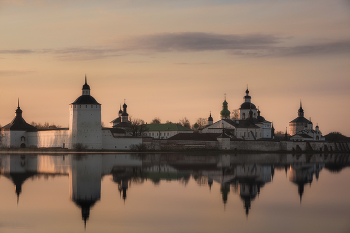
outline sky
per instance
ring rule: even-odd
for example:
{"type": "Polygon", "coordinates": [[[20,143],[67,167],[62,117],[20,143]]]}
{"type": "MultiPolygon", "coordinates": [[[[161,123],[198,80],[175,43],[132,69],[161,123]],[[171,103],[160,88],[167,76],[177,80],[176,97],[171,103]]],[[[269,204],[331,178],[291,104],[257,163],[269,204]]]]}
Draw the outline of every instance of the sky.
{"type": "Polygon", "coordinates": [[[219,120],[225,93],[230,111],[239,108],[248,85],[253,104],[260,107],[261,115],[273,123],[276,131],[285,131],[290,121],[296,118],[300,100],[302,102],[306,118],[310,118],[316,127],[317,123],[324,135],[336,130],[350,137],[349,117],[350,83],[350,0],[344,0],[219,0],[215,1],[203,0],[118,0],[114,1],[104,0],[0,0],[0,123],[3,127],[13,119],[19,97],[24,119],[28,122],[47,122],[68,128],[69,112],[67,106],[80,96],[85,74],[91,89],[91,94],[102,106],[102,120],[105,126],[117,117],[120,104],[127,103],[129,116],[149,122],[157,116],[163,121],[177,122],[186,116],[192,124],[199,118],[207,118],[211,112],[215,122],[219,120]]]}

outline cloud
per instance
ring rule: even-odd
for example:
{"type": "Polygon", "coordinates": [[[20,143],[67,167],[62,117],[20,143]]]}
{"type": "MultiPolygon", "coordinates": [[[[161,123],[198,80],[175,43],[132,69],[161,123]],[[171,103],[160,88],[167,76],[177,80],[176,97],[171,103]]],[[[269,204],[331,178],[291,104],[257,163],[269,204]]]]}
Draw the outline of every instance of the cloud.
{"type": "Polygon", "coordinates": [[[33,53],[36,51],[25,49],[18,49],[16,50],[0,50],[0,54],[28,54],[33,53]]]}
{"type": "Polygon", "coordinates": [[[126,41],[122,41],[124,48],[122,49],[130,50],[135,49],[161,52],[182,51],[201,51],[224,50],[253,50],[265,48],[266,46],[270,46],[279,42],[280,38],[270,35],[245,35],[223,34],[196,32],[184,32],[180,33],[170,33],[156,34],[130,38],[126,41]]]}
{"type": "Polygon", "coordinates": [[[17,76],[30,74],[35,73],[35,71],[31,71],[29,70],[25,71],[17,70],[0,70],[0,77],[3,76],[17,76]]]}
{"type": "Polygon", "coordinates": [[[149,55],[153,53],[176,52],[192,52],[223,51],[235,56],[252,57],[280,57],[303,56],[328,55],[339,54],[350,54],[350,39],[339,41],[332,41],[324,43],[320,43],[291,46],[287,46],[292,38],[283,37],[279,37],[272,35],[266,35],[256,34],[250,35],[228,34],[222,34],[198,32],[182,32],[180,33],[167,33],[137,36],[119,40],[108,46],[76,47],[53,49],[29,50],[31,49],[4,50],[0,50],[0,54],[49,54],[60,60],[89,60],[102,59],[110,57],[125,56],[130,54],[149,55]]]}

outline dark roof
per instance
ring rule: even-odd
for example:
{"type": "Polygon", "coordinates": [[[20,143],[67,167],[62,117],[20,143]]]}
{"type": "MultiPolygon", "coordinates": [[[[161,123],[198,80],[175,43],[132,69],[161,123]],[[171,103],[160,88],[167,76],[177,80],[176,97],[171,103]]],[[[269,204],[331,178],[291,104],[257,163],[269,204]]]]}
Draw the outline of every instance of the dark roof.
{"type": "Polygon", "coordinates": [[[244,102],[243,104],[242,102],[240,109],[256,109],[256,106],[252,103],[248,102],[244,102]]]}
{"type": "Polygon", "coordinates": [[[117,133],[120,134],[125,134],[126,133],[125,129],[119,128],[102,128],[102,130],[108,130],[113,134],[117,133]]]}
{"type": "Polygon", "coordinates": [[[257,123],[261,123],[255,118],[248,118],[245,120],[241,120],[240,119],[239,124],[236,124],[235,128],[260,128],[255,124],[257,123]]]}
{"type": "Polygon", "coordinates": [[[187,140],[204,141],[217,141],[217,137],[221,135],[220,133],[179,133],[169,138],[168,140],[187,140]]]}
{"type": "Polygon", "coordinates": [[[172,123],[166,123],[164,124],[146,124],[145,126],[147,127],[146,131],[194,131],[190,129],[181,125],[172,123]]]}
{"type": "Polygon", "coordinates": [[[122,122],[118,124],[112,127],[116,128],[114,127],[126,128],[131,127],[131,123],[129,122],[122,122]]]}
{"type": "Polygon", "coordinates": [[[90,95],[82,95],[76,99],[72,104],[96,104],[100,105],[95,99],[95,98],[90,95]]]}
{"type": "Polygon", "coordinates": [[[110,122],[113,123],[120,123],[121,121],[121,117],[119,117],[117,118],[110,122]]]}
{"type": "Polygon", "coordinates": [[[304,117],[298,117],[296,118],[289,123],[305,123],[312,124],[312,122],[308,120],[304,117]]]}
{"type": "Polygon", "coordinates": [[[16,111],[16,115],[12,122],[8,124],[3,127],[2,128],[2,129],[9,130],[13,130],[30,131],[36,131],[37,129],[37,128],[29,124],[23,119],[22,115],[22,111],[18,106],[18,109],[16,111]]]}
{"type": "Polygon", "coordinates": [[[123,111],[122,116],[129,116],[128,113],[124,112],[123,111]]]}

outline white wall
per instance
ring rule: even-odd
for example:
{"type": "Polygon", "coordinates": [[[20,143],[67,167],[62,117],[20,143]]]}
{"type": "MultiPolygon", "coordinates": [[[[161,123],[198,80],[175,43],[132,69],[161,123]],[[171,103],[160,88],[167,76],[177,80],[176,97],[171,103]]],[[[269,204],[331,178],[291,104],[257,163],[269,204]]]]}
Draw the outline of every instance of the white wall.
{"type": "Polygon", "coordinates": [[[101,105],[94,104],[92,105],[76,105],[71,104],[69,107],[70,112],[69,129],[71,132],[71,143],[67,148],[71,148],[77,143],[81,143],[86,146],[90,149],[102,149],[102,138],[101,115],[101,105]]]}

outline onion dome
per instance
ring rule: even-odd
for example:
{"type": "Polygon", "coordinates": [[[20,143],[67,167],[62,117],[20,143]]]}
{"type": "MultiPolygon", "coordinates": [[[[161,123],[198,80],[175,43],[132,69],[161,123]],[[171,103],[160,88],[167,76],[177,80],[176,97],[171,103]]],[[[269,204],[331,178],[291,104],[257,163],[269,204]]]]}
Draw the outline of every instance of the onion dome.
{"type": "Polygon", "coordinates": [[[121,115],[123,112],[121,108],[121,104],[120,107],[119,114],[121,115]]]}
{"type": "Polygon", "coordinates": [[[226,100],[223,102],[222,112],[221,110],[220,114],[222,118],[230,118],[230,111],[228,109],[228,104],[226,100]]]}

